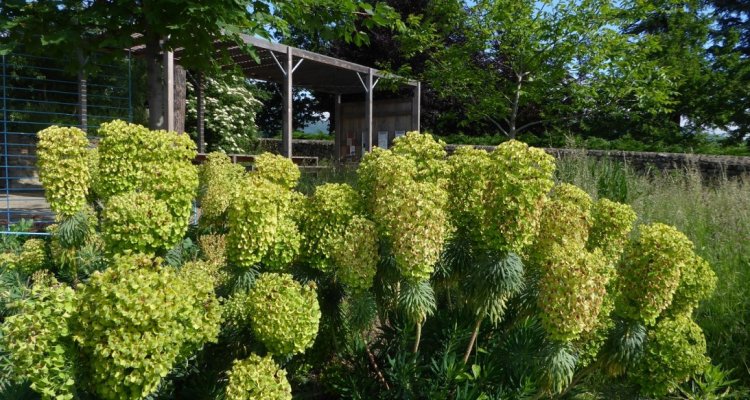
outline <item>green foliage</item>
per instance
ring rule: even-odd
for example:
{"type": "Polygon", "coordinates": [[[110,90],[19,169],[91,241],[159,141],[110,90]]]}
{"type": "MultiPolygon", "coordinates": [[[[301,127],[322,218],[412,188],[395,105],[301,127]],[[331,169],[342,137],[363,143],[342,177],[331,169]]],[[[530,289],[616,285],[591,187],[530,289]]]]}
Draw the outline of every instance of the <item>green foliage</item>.
{"type": "Polygon", "coordinates": [[[111,197],[107,202],[101,221],[102,236],[108,250],[114,254],[132,251],[138,253],[153,254],[172,247],[171,226],[172,218],[165,202],[154,198],[152,194],[141,192],[126,192],[111,197]]]}
{"type": "Polygon", "coordinates": [[[672,302],[674,294],[680,283],[681,272],[692,257],[692,244],[686,236],[672,227],[663,224],[656,223],[640,227],[640,234],[638,240],[632,242],[625,251],[621,266],[620,290],[622,294],[618,299],[616,311],[621,316],[641,321],[647,325],[653,325],[658,317],[672,302]]]}
{"type": "Polygon", "coordinates": [[[235,360],[228,374],[229,380],[226,390],[226,399],[231,400],[292,400],[291,388],[286,377],[286,371],[278,367],[270,356],[262,357],[252,353],[246,360],[235,360]]]}
{"type": "Polygon", "coordinates": [[[59,215],[66,216],[74,214],[83,208],[86,204],[92,177],[88,162],[89,143],[85,133],[77,128],[67,128],[54,126],[44,129],[38,133],[37,155],[40,181],[45,188],[45,196],[50,205],[51,209],[59,215]]]}
{"type": "Polygon", "coordinates": [[[176,364],[183,361],[206,343],[215,341],[218,335],[220,312],[213,290],[213,279],[193,268],[179,274],[169,267],[163,267],[143,255],[116,257],[107,271],[94,273],[88,283],[80,288],[79,301],[73,329],[75,341],[86,356],[90,375],[88,377],[95,392],[104,399],[140,399],[154,392],[162,380],[176,364]]]}
{"type": "Polygon", "coordinates": [[[188,136],[166,131],[151,131],[144,127],[119,120],[102,124],[98,132],[102,138],[98,145],[99,159],[98,175],[94,189],[100,198],[106,202],[116,195],[134,191],[151,194],[154,199],[164,202],[172,221],[163,227],[168,234],[165,238],[168,247],[174,246],[186,233],[192,209],[192,202],[198,187],[198,172],[192,162],[196,155],[195,144],[188,136]]]}
{"type": "Polygon", "coordinates": [[[279,355],[289,355],[303,352],[311,346],[317,334],[321,313],[317,298],[316,285],[312,282],[302,285],[293,280],[292,275],[284,274],[263,273],[258,277],[252,289],[247,295],[247,310],[250,317],[252,329],[255,336],[271,353],[279,355]]]}
{"type": "Polygon", "coordinates": [[[204,223],[216,224],[224,222],[227,210],[235,195],[237,189],[237,185],[241,180],[244,174],[244,169],[241,165],[232,163],[226,154],[218,152],[213,152],[208,154],[204,163],[200,166],[199,173],[199,180],[200,182],[198,199],[200,203],[201,211],[201,222],[204,223]]]}
{"type": "Polygon", "coordinates": [[[372,287],[374,278],[377,271],[378,257],[377,231],[374,223],[356,214],[347,225],[338,243],[333,248],[331,256],[336,267],[336,278],[352,292],[364,291],[372,287]]]}
{"type": "Polygon", "coordinates": [[[270,181],[288,189],[294,189],[297,185],[301,174],[298,167],[287,157],[266,152],[260,155],[255,157],[254,164],[254,170],[259,177],[270,181]]]}
{"type": "Polygon", "coordinates": [[[75,371],[78,366],[75,363],[75,351],[72,343],[69,322],[76,311],[76,293],[69,287],[53,281],[53,285],[34,284],[28,297],[16,304],[16,314],[7,318],[1,326],[0,347],[8,351],[15,379],[19,381],[29,380],[32,390],[40,394],[43,399],[69,400],[74,399],[75,371]]]}
{"type": "Polygon", "coordinates": [[[555,168],[554,159],[541,149],[531,148],[519,141],[508,141],[497,147],[490,156],[492,161],[487,171],[488,186],[485,196],[485,230],[484,235],[487,248],[501,253],[510,252],[524,254],[525,248],[531,244],[539,229],[542,207],[546,199],[546,195],[553,186],[552,175],[555,168]],[[525,221],[521,225],[516,221],[525,221]]]}
{"type": "MultiPolygon", "coordinates": [[[[331,183],[317,186],[313,195],[307,199],[302,229],[305,238],[302,248],[302,252],[306,260],[314,267],[323,271],[328,271],[334,262],[333,254],[341,241],[344,234],[349,232],[347,225],[352,218],[360,212],[358,193],[350,186],[346,184],[331,183]]],[[[341,257],[339,261],[347,261],[341,257]]]]}
{"type": "Polygon", "coordinates": [[[300,235],[292,218],[293,194],[289,189],[267,180],[253,176],[240,183],[242,186],[238,188],[235,200],[231,203],[228,213],[227,257],[233,266],[245,269],[254,267],[261,264],[270,270],[278,271],[288,267],[299,251],[300,243],[300,235]]]}
{"type": "Polygon", "coordinates": [[[662,318],[649,332],[644,354],[638,365],[634,377],[644,393],[656,396],[663,396],[673,391],[681,383],[686,381],[691,377],[702,373],[710,361],[705,355],[706,349],[706,342],[701,329],[688,315],[681,315],[674,317],[662,318]]]}

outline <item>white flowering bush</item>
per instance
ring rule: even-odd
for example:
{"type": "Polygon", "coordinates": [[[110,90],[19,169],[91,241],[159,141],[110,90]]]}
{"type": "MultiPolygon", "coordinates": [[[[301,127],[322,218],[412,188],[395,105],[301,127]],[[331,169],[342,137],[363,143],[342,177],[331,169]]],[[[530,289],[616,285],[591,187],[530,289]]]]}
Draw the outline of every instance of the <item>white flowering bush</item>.
{"type": "MultiPolygon", "coordinates": [[[[256,114],[262,105],[250,88],[244,77],[234,75],[216,78],[208,77],[204,79],[204,120],[206,135],[211,141],[210,149],[230,153],[247,153],[253,149],[253,140],[257,137],[256,114]]],[[[188,81],[187,119],[192,120],[197,120],[197,100],[195,87],[192,83],[188,81]]]]}

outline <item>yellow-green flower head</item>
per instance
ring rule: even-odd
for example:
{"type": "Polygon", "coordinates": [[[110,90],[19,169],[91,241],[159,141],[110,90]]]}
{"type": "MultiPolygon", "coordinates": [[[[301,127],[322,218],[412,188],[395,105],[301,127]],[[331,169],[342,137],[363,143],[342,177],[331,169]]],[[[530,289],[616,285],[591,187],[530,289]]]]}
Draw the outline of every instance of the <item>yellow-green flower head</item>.
{"type": "Polygon", "coordinates": [[[136,192],[127,192],[111,197],[106,203],[102,216],[101,226],[103,239],[109,252],[116,254],[130,251],[139,253],[152,254],[173,247],[176,242],[172,239],[170,227],[173,221],[167,206],[163,201],[156,199],[150,193],[136,192]]]}
{"type": "Polygon", "coordinates": [[[672,303],[673,296],[679,285],[681,273],[686,263],[690,262],[693,256],[693,245],[685,235],[673,227],[658,223],[641,226],[639,238],[628,245],[625,251],[621,264],[619,281],[621,294],[617,302],[617,313],[624,317],[641,321],[648,325],[652,325],[660,314],[672,303]]]}
{"type": "Polygon", "coordinates": [[[226,212],[234,196],[236,188],[241,184],[244,173],[244,167],[238,164],[233,164],[226,154],[217,152],[212,152],[207,155],[207,160],[200,166],[200,176],[199,198],[201,210],[201,219],[211,223],[222,223],[226,215],[226,212]]]}
{"type": "Polygon", "coordinates": [[[448,197],[446,190],[436,183],[407,181],[387,192],[375,213],[375,218],[382,227],[390,241],[391,249],[400,273],[406,280],[417,281],[429,279],[439,258],[449,232],[449,223],[446,209],[448,197]]]}
{"type": "Polygon", "coordinates": [[[287,188],[267,180],[254,176],[243,181],[228,211],[227,257],[234,267],[249,268],[262,264],[269,269],[277,270],[287,267],[299,252],[300,240],[296,225],[291,219],[293,213],[292,192],[287,188]]]}
{"type": "Polygon", "coordinates": [[[334,246],[331,256],[337,269],[336,273],[339,281],[353,292],[363,291],[372,287],[377,268],[377,264],[379,259],[378,252],[377,231],[374,223],[356,214],[346,226],[343,234],[334,246]]]}
{"type": "Polygon", "coordinates": [[[263,343],[269,352],[279,355],[290,355],[304,352],[307,348],[311,347],[317,335],[321,313],[317,298],[316,287],[313,282],[302,285],[294,280],[290,274],[264,273],[259,276],[247,297],[247,303],[253,333],[258,340],[263,343]]]}
{"type": "Polygon", "coordinates": [[[247,359],[234,361],[232,368],[228,373],[228,384],[226,390],[226,399],[231,400],[292,400],[291,387],[286,378],[286,371],[278,367],[270,356],[262,357],[252,353],[247,359]]]}
{"type": "Polygon", "coordinates": [[[610,264],[615,264],[619,259],[624,249],[636,218],[636,214],[630,205],[619,203],[603,198],[597,201],[594,205],[592,211],[593,224],[589,233],[589,239],[587,245],[589,249],[600,248],[610,264]]]}
{"type": "Polygon", "coordinates": [[[383,201],[383,197],[405,182],[413,181],[417,173],[417,167],[414,160],[394,153],[390,151],[377,147],[370,152],[365,154],[357,170],[358,182],[358,189],[364,201],[364,206],[368,212],[373,213],[383,201]]]}
{"type": "Polygon", "coordinates": [[[701,328],[687,315],[662,318],[653,328],[649,330],[643,356],[637,364],[632,378],[640,385],[643,394],[660,398],[674,391],[678,385],[703,372],[710,362],[706,354],[706,342],[701,328]]]}
{"type": "Polygon", "coordinates": [[[39,394],[43,400],[60,399],[69,400],[73,399],[75,380],[75,351],[70,340],[69,321],[76,309],[76,295],[72,288],[57,283],[52,277],[50,284],[34,284],[29,295],[17,304],[17,313],[7,318],[0,327],[0,347],[8,354],[13,376],[20,381],[28,381],[32,389],[39,394]]]}
{"type": "Polygon", "coordinates": [[[442,140],[435,140],[432,135],[415,131],[407,132],[405,136],[396,139],[391,150],[395,154],[403,156],[412,160],[416,163],[417,169],[417,179],[421,180],[424,179],[435,182],[446,177],[447,171],[445,144],[442,140]]]}
{"type": "Polygon", "coordinates": [[[448,207],[452,225],[456,227],[459,235],[466,235],[470,239],[477,242],[481,241],[481,229],[485,211],[484,202],[484,195],[488,184],[487,171],[491,162],[490,155],[486,151],[467,146],[460,146],[448,159],[450,174],[448,181],[449,202],[448,207]]]}
{"type": "Polygon", "coordinates": [[[260,177],[280,185],[288,189],[292,189],[296,187],[301,174],[299,168],[289,158],[267,152],[255,157],[254,166],[255,173],[260,177]]]}
{"type": "Polygon", "coordinates": [[[37,135],[39,140],[37,146],[37,163],[39,171],[39,179],[45,189],[45,196],[52,210],[62,216],[70,216],[82,209],[86,204],[92,178],[89,160],[89,143],[85,133],[77,128],[68,128],[53,126],[40,131],[37,135]]]}
{"type": "Polygon", "coordinates": [[[141,399],[154,392],[162,381],[178,362],[183,362],[206,343],[216,341],[219,332],[221,313],[213,288],[213,281],[194,268],[188,273],[179,273],[170,267],[161,267],[146,256],[130,255],[115,258],[111,267],[102,272],[95,272],[87,284],[80,287],[77,317],[73,324],[74,338],[88,362],[88,377],[96,394],[106,400],[141,399]]]}
{"type": "Polygon", "coordinates": [[[697,255],[693,255],[683,266],[680,283],[673,297],[672,303],[668,310],[669,314],[674,315],[683,313],[689,316],[702,300],[709,298],[716,288],[717,278],[715,273],[707,261],[697,255]]]}
{"type": "Polygon", "coordinates": [[[583,250],[587,240],[591,223],[591,209],[592,201],[589,195],[581,189],[571,184],[560,184],[554,188],[549,200],[544,206],[540,220],[540,229],[533,248],[533,258],[541,263],[549,257],[552,246],[556,244],[565,247],[571,246],[583,250]]]}
{"type": "Polygon", "coordinates": [[[559,341],[570,341],[579,337],[582,333],[590,331],[596,326],[605,296],[608,277],[605,270],[606,266],[600,251],[589,253],[579,246],[575,245],[561,246],[554,243],[550,249],[550,254],[543,268],[539,284],[538,306],[541,310],[541,321],[550,338],[559,341]]]}
{"type": "Polygon", "coordinates": [[[226,258],[226,235],[220,234],[209,234],[205,235],[201,235],[198,239],[198,243],[203,259],[212,264],[220,266],[225,266],[227,261],[226,258]]]}
{"type": "Polygon", "coordinates": [[[198,172],[192,162],[196,154],[195,144],[188,136],[166,131],[151,131],[144,127],[117,120],[102,124],[98,134],[103,137],[99,143],[99,165],[95,191],[105,201],[116,195],[133,191],[149,193],[156,199],[165,202],[173,221],[165,227],[169,233],[169,241],[173,244],[181,240],[187,230],[192,210],[192,201],[195,196],[198,185],[198,172]]]}
{"type": "Polygon", "coordinates": [[[22,246],[21,250],[16,259],[16,268],[25,274],[30,275],[44,267],[46,259],[45,242],[41,239],[36,239],[32,238],[27,240],[22,246]]]}
{"type": "Polygon", "coordinates": [[[332,255],[334,248],[340,240],[349,222],[360,210],[358,193],[350,186],[346,184],[329,183],[316,187],[313,195],[307,199],[305,207],[306,215],[301,221],[304,240],[302,251],[305,259],[314,267],[327,272],[332,266],[332,255]]]}
{"type": "Polygon", "coordinates": [[[553,186],[554,158],[540,149],[532,148],[522,142],[511,140],[498,146],[490,155],[492,162],[487,171],[488,186],[485,196],[485,237],[486,245],[490,250],[523,254],[526,247],[532,243],[539,229],[540,217],[547,194],[553,186]]]}

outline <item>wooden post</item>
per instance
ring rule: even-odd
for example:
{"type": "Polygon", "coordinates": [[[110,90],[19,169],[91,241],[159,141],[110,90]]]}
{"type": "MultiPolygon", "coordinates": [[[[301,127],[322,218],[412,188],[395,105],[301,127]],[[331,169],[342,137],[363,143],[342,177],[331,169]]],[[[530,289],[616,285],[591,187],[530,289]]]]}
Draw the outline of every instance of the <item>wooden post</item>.
{"type": "Polygon", "coordinates": [[[340,161],[341,155],[341,150],[342,144],[344,140],[344,134],[342,124],[342,111],[341,94],[337,94],[335,97],[334,124],[334,130],[335,134],[334,139],[335,146],[334,153],[334,161],[340,161]]]}
{"type": "Polygon", "coordinates": [[[365,128],[366,134],[364,146],[366,151],[372,151],[373,135],[373,74],[374,72],[372,68],[369,68],[366,86],[367,86],[366,111],[366,115],[365,128]]]}
{"type": "Polygon", "coordinates": [[[197,88],[196,86],[197,108],[197,118],[198,144],[198,148],[200,153],[205,153],[205,111],[204,98],[203,77],[202,73],[198,72],[196,79],[197,88]]]}
{"type": "Polygon", "coordinates": [[[175,130],[174,119],[174,56],[172,51],[164,51],[163,74],[164,72],[164,88],[166,93],[166,97],[164,100],[164,114],[165,122],[164,126],[166,130],[171,131],[175,130]]]}
{"type": "Polygon", "coordinates": [[[284,84],[283,97],[283,121],[282,144],[282,155],[283,155],[291,159],[292,155],[293,109],[292,111],[293,89],[293,83],[292,79],[293,71],[293,60],[292,47],[287,47],[286,71],[284,84]]]}
{"type": "Polygon", "coordinates": [[[417,82],[417,86],[413,89],[412,106],[412,130],[419,132],[420,130],[421,104],[421,82],[417,82]]]}
{"type": "Polygon", "coordinates": [[[174,64],[174,101],[173,105],[174,115],[174,131],[180,134],[185,134],[185,123],[187,92],[187,71],[179,64],[174,64]]]}

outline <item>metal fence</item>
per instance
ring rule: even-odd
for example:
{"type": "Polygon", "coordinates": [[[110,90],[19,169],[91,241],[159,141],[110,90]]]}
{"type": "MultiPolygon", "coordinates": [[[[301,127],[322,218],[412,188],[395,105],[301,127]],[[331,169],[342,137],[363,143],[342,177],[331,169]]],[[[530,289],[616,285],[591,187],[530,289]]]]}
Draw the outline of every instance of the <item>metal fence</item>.
{"type": "Polygon", "coordinates": [[[131,75],[131,61],[129,57],[116,64],[98,64],[94,61],[89,63],[95,68],[86,78],[70,72],[58,60],[36,55],[13,53],[1,57],[2,71],[1,89],[2,119],[0,123],[0,133],[2,137],[2,161],[0,165],[0,233],[15,233],[13,226],[23,220],[33,221],[32,234],[42,234],[44,227],[54,221],[54,216],[44,197],[44,190],[39,181],[36,165],[36,132],[53,125],[82,128],[93,140],[100,123],[115,119],[132,121],[133,115],[131,75]]]}

